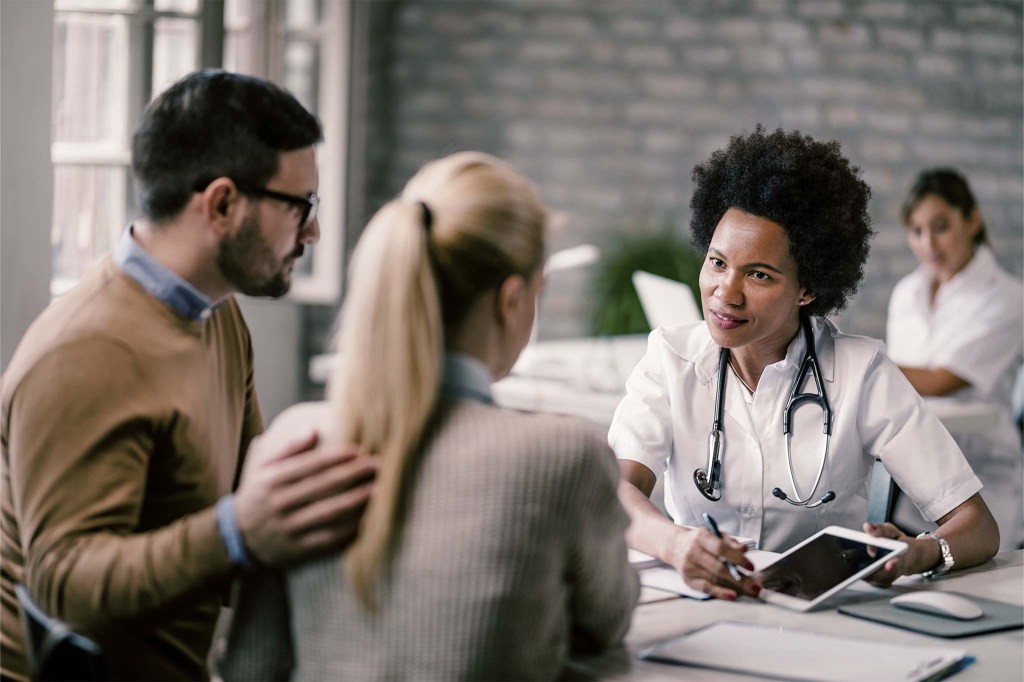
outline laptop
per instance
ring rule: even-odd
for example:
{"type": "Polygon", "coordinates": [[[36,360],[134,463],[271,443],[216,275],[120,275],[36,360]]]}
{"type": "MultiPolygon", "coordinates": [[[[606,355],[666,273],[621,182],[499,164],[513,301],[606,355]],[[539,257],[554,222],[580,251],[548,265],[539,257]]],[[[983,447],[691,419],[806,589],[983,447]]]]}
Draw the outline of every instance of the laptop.
{"type": "Polygon", "coordinates": [[[643,271],[633,271],[632,281],[641,303],[646,318],[652,329],[660,327],[669,327],[701,321],[703,317],[699,306],[689,286],[683,283],[643,271]]]}

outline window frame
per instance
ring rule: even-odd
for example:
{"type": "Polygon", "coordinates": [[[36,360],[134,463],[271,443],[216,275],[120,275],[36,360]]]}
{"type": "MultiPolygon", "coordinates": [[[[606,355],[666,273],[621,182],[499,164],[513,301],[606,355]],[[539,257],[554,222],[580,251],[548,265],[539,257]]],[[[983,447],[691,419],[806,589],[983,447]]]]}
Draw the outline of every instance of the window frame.
{"type": "MultiPolygon", "coordinates": [[[[342,288],[343,253],[347,202],[347,168],[352,9],[351,0],[322,0],[322,15],[315,29],[290,29],[285,26],[285,3],[262,0],[233,0],[247,4],[256,37],[244,54],[236,54],[240,71],[282,82],[285,74],[284,49],[289,37],[315,42],[319,51],[317,114],[323,127],[325,142],[318,146],[319,194],[326,199],[319,208],[320,241],[310,250],[311,272],[295,271],[288,299],[303,304],[334,304],[340,299],[342,288]]],[[[125,215],[128,220],[139,211],[131,174],[130,132],[150,100],[153,86],[154,28],[157,19],[182,18],[197,21],[196,68],[219,68],[224,64],[228,32],[225,25],[226,2],[199,0],[198,13],[155,9],[155,0],[129,0],[119,6],[104,6],[97,0],[54,0],[54,22],[65,13],[77,13],[128,16],[128,93],[125,140],[119,142],[50,142],[50,162],[55,174],[58,168],[120,168],[125,170],[125,215]]],[[[51,297],[56,298],[78,283],[78,278],[58,278],[54,272],[50,282],[51,297]]]]}
{"type": "MultiPolygon", "coordinates": [[[[284,27],[283,13],[284,3],[273,3],[279,8],[272,19],[275,23],[268,54],[281,55],[289,33],[298,38],[317,40],[320,49],[317,115],[323,128],[324,140],[317,150],[321,204],[318,210],[319,241],[311,250],[312,266],[311,273],[294,273],[289,298],[306,304],[333,304],[340,299],[342,278],[342,246],[346,209],[346,180],[347,138],[351,12],[351,0],[323,0],[323,14],[316,30],[291,30],[284,27]]],[[[284,81],[284,58],[270,62],[270,78],[279,83],[284,81]]]]}
{"type": "MultiPolygon", "coordinates": [[[[122,142],[62,142],[51,139],[50,160],[53,173],[59,168],[117,168],[125,170],[125,216],[137,215],[138,207],[131,171],[130,131],[141,116],[152,95],[156,21],[162,19],[185,19],[196,22],[196,52],[194,62],[198,68],[217,68],[223,63],[223,7],[222,3],[199,0],[196,13],[155,9],[154,0],[130,0],[118,6],[90,0],[54,0],[54,26],[63,14],[93,14],[105,16],[123,16],[127,18],[127,96],[125,116],[126,131],[122,142]]],[[[59,297],[78,283],[78,277],[59,277],[55,271],[51,274],[49,287],[51,298],[59,297]]],[[[54,246],[51,241],[50,250],[52,259],[54,246]]]]}

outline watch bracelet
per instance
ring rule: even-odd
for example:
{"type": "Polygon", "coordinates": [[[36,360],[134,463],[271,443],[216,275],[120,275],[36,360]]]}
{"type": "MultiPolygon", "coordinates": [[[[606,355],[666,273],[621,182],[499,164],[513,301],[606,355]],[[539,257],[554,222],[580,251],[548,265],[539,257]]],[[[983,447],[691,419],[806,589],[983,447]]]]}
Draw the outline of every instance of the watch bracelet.
{"type": "Polygon", "coordinates": [[[934,540],[938,543],[940,551],[940,564],[928,570],[921,573],[922,577],[927,580],[933,579],[941,576],[951,571],[955,564],[955,561],[948,543],[945,539],[931,532],[925,531],[916,536],[918,539],[928,537],[934,540]]]}

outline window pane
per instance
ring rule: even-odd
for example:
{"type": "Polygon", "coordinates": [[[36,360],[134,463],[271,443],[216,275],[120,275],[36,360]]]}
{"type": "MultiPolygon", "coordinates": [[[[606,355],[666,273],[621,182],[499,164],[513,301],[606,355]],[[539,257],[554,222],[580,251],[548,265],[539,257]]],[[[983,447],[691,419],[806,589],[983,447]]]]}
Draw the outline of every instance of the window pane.
{"type": "Polygon", "coordinates": [[[173,83],[196,68],[197,64],[197,21],[189,19],[169,19],[165,18],[154,21],[153,89],[150,97],[155,97],[173,83]]]}
{"type": "Polygon", "coordinates": [[[198,0],[155,0],[153,8],[157,11],[166,11],[188,13],[198,13],[198,0]]]}
{"type": "Polygon", "coordinates": [[[115,11],[134,11],[138,9],[139,4],[139,0],[56,0],[55,4],[55,8],[58,12],[63,11],[86,10],[115,11]]]}
{"type": "Polygon", "coordinates": [[[128,171],[123,167],[55,166],[54,175],[54,221],[51,235],[54,282],[77,280],[93,262],[110,250],[126,223],[126,206],[128,171]]]}
{"type": "Polygon", "coordinates": [[[257,0],[227,0],[225,5],[224,68],[229,71],[252,75],[262,76],[265,72],[264,65],[266,46],[259,19],[262,14],[254,4],[257,0]]]}
{"type": "Polygon", "coordinates": [[[287,0],[285,14],[285,24],[287,29],[303,29],[314,28],[320,21],[322,14],[322,0],[287,0]]]}
{"type": "Polygon", "coordinates": [[[252,21],[253,8],[252,4],[254,0],[226,0],[224,14],[224,25],[226,31],[236,31],[249,29],[252,21]]]}
{"type": "Polygon", "coordinates": [[[58,13],[55,18],[53,81],[53,141],[58,142],[100,142],[127,147],[127,24],[124,16],[71,13],[58,13]]]}
{"type": "Polygon", "coordinates": [[[284,59],[284,86],[310,111],[317,112],[319,108],[320,58],[319,44],[313,42],[298,40],[289,40],[286,45],[284,59]]]}

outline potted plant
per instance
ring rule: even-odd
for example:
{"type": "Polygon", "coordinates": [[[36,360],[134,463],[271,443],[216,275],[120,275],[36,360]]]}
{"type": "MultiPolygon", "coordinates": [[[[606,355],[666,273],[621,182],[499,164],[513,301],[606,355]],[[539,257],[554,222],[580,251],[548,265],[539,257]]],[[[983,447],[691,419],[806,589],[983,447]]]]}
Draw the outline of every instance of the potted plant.
{"type": "Polygon", "coordinates": [[[695,252],[673,221],[667,220],[660,228],[636,227],[609,231],[601,241],[601,255],[592,271],[591,291],[594,304],[591,321],[591,332],[598,336],[613,336],[627,334],[648,333],[650,329],[632,282],[633,271],[641,270],[685,283],[690,286],[699,302],[698,276],[704,259],[695,252]]]}

